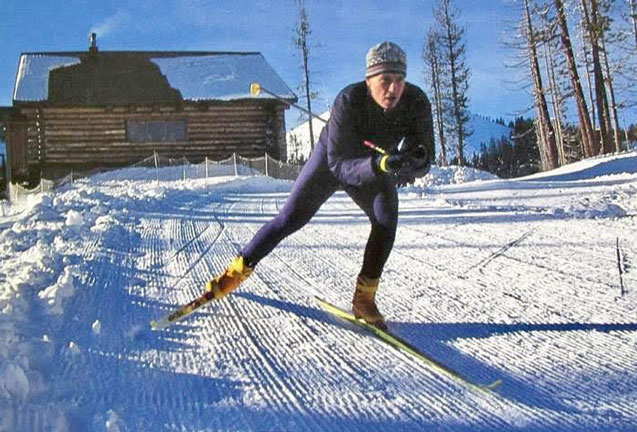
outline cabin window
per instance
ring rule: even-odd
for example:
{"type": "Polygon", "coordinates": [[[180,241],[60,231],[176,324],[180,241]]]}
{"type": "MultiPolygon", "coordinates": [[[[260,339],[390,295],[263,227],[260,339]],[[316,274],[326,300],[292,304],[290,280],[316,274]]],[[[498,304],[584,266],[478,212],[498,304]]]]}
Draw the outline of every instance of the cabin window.
{"type": "Polygon", "coordinates": [[[186,142],[186,120],[182,119],[177,120],[133,120],[127,121],[127,138],[129,142],[139,143],[144,142],[186,142]]]}

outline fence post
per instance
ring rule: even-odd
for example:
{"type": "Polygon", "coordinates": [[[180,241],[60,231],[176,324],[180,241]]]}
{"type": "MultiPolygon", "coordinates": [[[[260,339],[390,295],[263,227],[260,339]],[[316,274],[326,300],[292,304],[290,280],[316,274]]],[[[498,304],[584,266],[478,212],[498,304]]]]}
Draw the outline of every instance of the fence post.
{"type": "Polygon", "coordinates": [[[185,181],[186,179],[186,160],[185,156],[182,156],[182,180],[185,181]]]}
{"type": "Polygon", "coordinates": [[[238,170],[237,163],[236,152],[233,152],[233,162],[234,166],[235,176],[238,176],[238,170]]]}
{"type": "Polygon", "coordinates": [[[207,180],[209,176],[208,165],[208,158],[206,155],[205,160],[205,176],[207,180]]]}
{"type": "Polygon", "coordinates": [[[265,156],[265,175],[268,176],[269,176],[268,163],[268,154],[266,151],[265,156]]]}
{"type": "Polygon", "coordinates": [[[156,151],[155,150],[153,155],[154,157],[154,161],[156,173],[156,181],[158,184],[159,179],[158,174],[158,156],[156,151]]]}

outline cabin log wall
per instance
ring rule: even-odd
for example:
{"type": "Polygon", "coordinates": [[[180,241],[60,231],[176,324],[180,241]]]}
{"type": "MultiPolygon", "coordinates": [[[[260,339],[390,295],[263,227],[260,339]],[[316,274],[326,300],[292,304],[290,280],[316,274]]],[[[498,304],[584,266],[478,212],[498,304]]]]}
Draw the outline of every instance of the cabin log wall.
{"type": "Polygon", "coordinates": [[[227,158],[234,153],[246,157],[260,157],[267,153],[276,159],[286,158],[284,111],[286,107],[282,104],[264,101],[209,104],[192,104],[179,107],[169,106],[137,107],[24,107],[20,110],[27,120],[28,163],[31,175],[50,167],[83,170],[99,167],[125,166],[140,161],[156,152],[163,156],[178,158],[184,157],[194,162],[202,160],[206,157],[217,160],[227,158]],[[184,120],[186,124],[186,141],[172,142],[127,142],[126,124],[131,120],[184,120]]]}

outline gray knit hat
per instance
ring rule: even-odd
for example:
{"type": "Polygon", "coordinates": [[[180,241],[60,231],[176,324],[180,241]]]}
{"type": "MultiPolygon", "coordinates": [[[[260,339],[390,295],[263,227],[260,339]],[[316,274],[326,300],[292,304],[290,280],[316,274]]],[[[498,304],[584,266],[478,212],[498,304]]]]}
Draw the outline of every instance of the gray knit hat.
{"type": "Polygon", "coordinates": [[[398,45],[392,42],[386,41],[373,46],[368,52],[366,58],[366,78],[382,73],[397,73],[406,75],[406,54],[398,45]]]}

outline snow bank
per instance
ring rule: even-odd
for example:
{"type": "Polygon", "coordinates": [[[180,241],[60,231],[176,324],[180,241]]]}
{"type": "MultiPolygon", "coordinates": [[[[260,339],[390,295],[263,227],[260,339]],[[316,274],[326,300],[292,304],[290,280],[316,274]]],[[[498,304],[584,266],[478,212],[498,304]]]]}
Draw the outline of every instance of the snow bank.
{"type": "Polygon", "coordinates": [[[12,399],[16,399],[22,402],[26,401],[29,391],[29,383],[26,374],[22,368],[16,364],[6,362],[0,365],[0,398],[12,399]]]}
{"type": "Polygon", "coordinates": [[[421,179],[417,179],[414,186],[429,187],[453,184],[460,184],[472,182],[498,179],[498,177],[492,174],[471,167],[457,166],[452,166],[442,167],[434,165],[428,174],[421,179]]]}
{"type": "MultiPolygon", "coordinates": [[[[43,326],[52,325],[66,313],[68,305],[78,294],[87,289],[87,278],[92,277],[88,266],[92,258],[105,251],[110,254],[127,252],[121,247],[133,247],[139,239],[139,233],[130,230],[137,225],[135,211],[148,211],[164,209],[186,194],[197,194],[210,199],[226,194],[288,192],[293,183],[260,176],[238,177],[233,176],[181,181],[155,181],[156,170],[135,168],[100,174],[52,192],[27,196],[14,203],[2,202],[0,217],[0,402],[0,430],[11,430],[16,409],[47,389],[47,383],[32,360],[37,353],[38,363],[46,365],[57,352],[71,356],[79,355],[84,349],[81,340],[63,340],[57,337],[26,330],[23,324],[34,320],[43,326]]],[[[118,431],[127,430],[124,422],[113,410],[99,420],[101,430],[118,431]]],[[[65,416],[54,409],[46,423],[53,426],[67,424],[65,416]]],[[[101,336],[103,330],[101,321],[96,316],[87,332],[95,338],[101,336]]],[[[176,174],[175,167],[159,169],[163,178],[176,174]]]]}
{"type": "Polygon", "coordinates": [[[55,283],[39,292],[38,297],[46,302],[50,313],[62,315],[64,312],[64,307],[65,302],[68,298],[72,297],[75,291],[74,280],[82,275],[79,266],[69,266],[64,268],[63,273],[60,275],[55,283]]]}
{"type": "Polygon", "coordinates": [[[615,155],[605,155],[587,159],[563,166],[551,171],[538,173],[525,177],[519,180],[540,181],[578,181],[611,176],[621,176],[625,178],[632,175],[637,174],[637,150],[615,155]]]}

